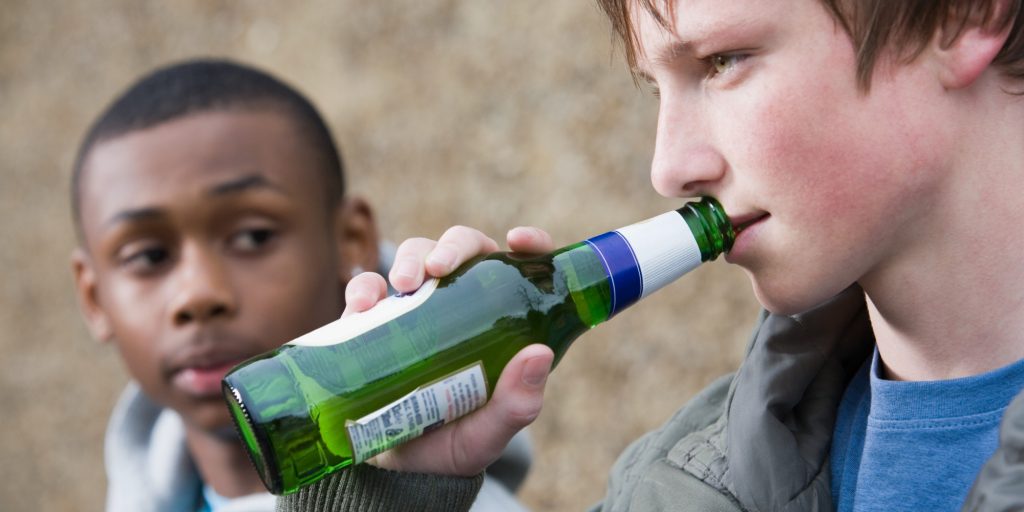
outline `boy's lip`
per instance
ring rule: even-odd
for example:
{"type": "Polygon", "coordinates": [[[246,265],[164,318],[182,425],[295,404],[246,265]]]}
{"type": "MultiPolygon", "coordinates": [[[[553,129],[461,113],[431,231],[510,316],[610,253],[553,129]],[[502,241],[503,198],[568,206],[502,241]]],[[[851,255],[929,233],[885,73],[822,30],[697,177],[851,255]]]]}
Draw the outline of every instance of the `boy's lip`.
{"type": "Polygon", "coordinates": [[[744,214],[729,217],[729,221],[733,227],[737,235],[750,226],[769,216],[769,214],[765,212],[752,212],[744,214]]]}
{"type": "Polygon", "coordinates": [[[171,381],[174,386],[187,394],[200,398],[220,397],[222,393],[221,382],[227,373],[245,359],[237,359],[208,365],[198,366],[186,366],[174,372],[171,381]]]}
{"type": "Polygon", "coordinates": [[[207,350],[193,351],[192,350],[181,354],[172,360],[169,366],[169,374],[172,385],[187,394],[200,398],[207,398],[221,395],[221,381],[231,369],[253,355],[247,353],[207,350]]]}
{"type": "Polygon", "coordinates": [[[762,225],[764,221],[770,218],[770,214],[761,211],[761,213],[751,214],[730,218],[735,232],[735,238],[732,246],[730,250],[725,256],[726,261],[730,263],[740,263],[744,260],[744,256],[757,238],[756,232],[758,227],[762,225]]]}

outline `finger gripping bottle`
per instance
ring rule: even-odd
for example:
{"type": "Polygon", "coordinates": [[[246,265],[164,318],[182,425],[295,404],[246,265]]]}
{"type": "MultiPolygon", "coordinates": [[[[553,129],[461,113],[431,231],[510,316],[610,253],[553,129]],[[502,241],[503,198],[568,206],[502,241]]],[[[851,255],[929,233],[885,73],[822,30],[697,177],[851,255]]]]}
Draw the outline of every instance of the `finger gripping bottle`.
{"type": "Polygon", "coordinates": [[[390,297],[368,311],[337,320],[236,367],[224,378],[223,389],[241,438],[263,482],[273,494],[289,494],[337,469],[364,461],[384,451],[471,412],[486,402],[504,366],[521,349],[530,343],[543,343],[554,349],[556,365],[576,337],[658,289],[731,248],[735,233],[719,203],[710,197],[673,211],[539,256],[497,252],[472,259],[444,278],[429,280],[415,293],[390,297]]]}

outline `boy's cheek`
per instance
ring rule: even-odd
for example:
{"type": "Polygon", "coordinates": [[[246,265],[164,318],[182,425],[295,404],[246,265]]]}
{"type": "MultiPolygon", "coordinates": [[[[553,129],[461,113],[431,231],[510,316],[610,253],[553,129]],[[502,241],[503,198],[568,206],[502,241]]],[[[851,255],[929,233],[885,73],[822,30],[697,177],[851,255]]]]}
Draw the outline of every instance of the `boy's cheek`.
{"type": "Polygon", "coordinates": [[[132,343],[126,342],[130,337],[123,334],[115,337],[114,343],[129,376],[140,385],[147,396],[164,405],[170,405],[166,403],[167,387],[162,378],[163,372],[159,364],[159,356],[152,352],[140,348],[138,343],[132,343]]]}
{"type": "Polygon", "coordinates": [[[790,88],[776,88],[777,94],[762,98],[752,107],[752,114],[746,124],[749,135],[743,147],[747,147],[744,164],[760,190],[753,190],[753,197],[787,201],[783,204],[764,204],[773,215],[783,215],[789,208],[817,210],[816,214],[824,213],[819,208],[841,209],[851,207],[850,200],[865,192],[866,180],[858,179],[852,166],[866,157],[857,145],[859,139],[851,134],[856,131],[848,124],[849,116],[835,110],[835,97],[828,84],[821,84],[822,90],[813,93],[790,88]]]}

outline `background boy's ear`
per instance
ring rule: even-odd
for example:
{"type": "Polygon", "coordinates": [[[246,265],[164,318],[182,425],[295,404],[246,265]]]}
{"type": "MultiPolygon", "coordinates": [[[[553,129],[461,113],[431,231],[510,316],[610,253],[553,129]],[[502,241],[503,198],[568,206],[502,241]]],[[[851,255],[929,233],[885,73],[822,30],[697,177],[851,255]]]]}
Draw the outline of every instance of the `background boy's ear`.
{"type": "Polygon", "coordinates": [[[339,275],[344,284],[353,276],[353,270],[376,271],[379,264],[379,237],[373,209],[368,202],[360,197],[349,197],[337,208],[335,223],[335,236],[339,251],[339,275]]]}
{"type": "Polygon", "coordinates": [[[72,268],[76,285],[78,301],[81,312],[93,337],[99,342],[108,342],[113,340],[113,333],[109,320],[98,299],[98,279],[96,273],[88,256],[82,248],[76,248],[72,254],[72,268]]]}
{"type": "MultiPolygon", "coordinates": [[[[974,9],[967,19],[948,22],[941,27],[941,31],[933,45],[941,67],[939,77],[943,86],[948,89],[957,89],[971,86],[989,67],[1006,42],[1013,24],[1009,23],[1004,27],[995,26],[992,22],[981,18],[982,14],[974,9]]],[[[998,0],[994,5],[995,12],[990,18],[998,20],[1003,18],[1003,13],[1010,8],[1010,0],[998,0]]]]}

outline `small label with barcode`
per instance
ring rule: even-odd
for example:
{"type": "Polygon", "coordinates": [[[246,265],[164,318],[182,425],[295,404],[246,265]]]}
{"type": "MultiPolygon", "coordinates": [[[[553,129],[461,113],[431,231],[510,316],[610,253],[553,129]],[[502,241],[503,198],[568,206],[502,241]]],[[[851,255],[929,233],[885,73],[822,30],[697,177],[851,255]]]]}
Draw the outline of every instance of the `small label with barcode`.
{"type": "Polygon", "coordinates": [[[361,463],[376,455],[463,416],[482,406],[487,400],[487,385],[481,363],[477,363],[429,385],[419,388],[389,405],[358,420],[348,422],[346,426],[355,463],[361,463]]]}

